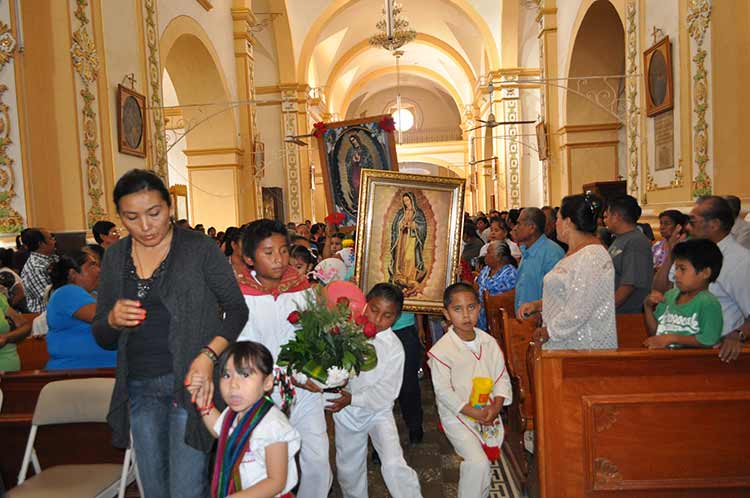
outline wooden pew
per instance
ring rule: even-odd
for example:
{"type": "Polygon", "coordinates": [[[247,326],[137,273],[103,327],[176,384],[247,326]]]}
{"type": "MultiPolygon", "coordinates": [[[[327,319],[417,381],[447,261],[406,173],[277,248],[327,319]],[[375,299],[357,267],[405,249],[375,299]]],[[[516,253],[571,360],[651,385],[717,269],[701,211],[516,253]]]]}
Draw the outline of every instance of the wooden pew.
{"type": "Polygon", "coordinates": [[[504,340],[502,311],[506,310],[512,317],[515,313],[514,305],[515,295],[515,289],[492,297],[487,291],[483,291],[483,298],[485,311],[487,318],[488,328],[487,332],[495,338],[504,354],[506,354],[507,346],[504,340]]]}
{"type": "Polygon", "coordinates": [[[648,336],[643,314],[620,314],[616,315],[616,324],[618,340],[618,346],[620,349],[627,348],[642,348],[645,340],[648,336]]]}
{"type": "MultiPolygon", "coordinates": [[[[4,374],[0,383],[4,394],[4,400],[0,420],[0,441],[2,441],[3,455],[0,459],[0,474],[6,486],[11,487],[16,484],[31,424],[34,408],[42,387],[52,381],[77,378],[104,377],[114,377],[114,369],[82,369],[78,370],[48,371],[24,371],[4,374]]],[[[71,424],[71,425],[40,428],[36,446],[37,453],[42,467],[67,463],[122,463],[123,452],[111,446],[111,432],[106,424],[71,424]],[[73,446],[62,446],[53,442],[67,441],[73,446]]]]}
{"type": "Polygon", "coordinates": [[[21,361],[21,371],[41,370],[45,367],[49,359],[46,342],[46,338],[42,337],[37,338],[33,337],[28,337],[17,344],[17,352],[21,361]]]}
{"type": "Polygon", "coordinates": [[[536,406],[536,450],[541,498],[581,498],[606,496],[613,498],[727,498],[750,496],[750,471],[747,446],[750,439],[750,347],[736,361],[726,365],[718,359],[716,350],[669,350],[621,349],[617,351],[534,351],[534,386],[536,406]]]}

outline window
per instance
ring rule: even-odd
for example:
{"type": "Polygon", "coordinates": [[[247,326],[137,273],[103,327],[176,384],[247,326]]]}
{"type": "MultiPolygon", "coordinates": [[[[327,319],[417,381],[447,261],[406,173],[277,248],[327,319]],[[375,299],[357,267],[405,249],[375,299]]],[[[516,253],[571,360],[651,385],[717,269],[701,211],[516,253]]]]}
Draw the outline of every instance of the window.
{"type": "Polygon", "coordinates": [[[396,128],[403,132],[410,130],[414,125],[414,114],[408,109],[403,108],[399,111],[395,109],[392,114],[396,128]]]}

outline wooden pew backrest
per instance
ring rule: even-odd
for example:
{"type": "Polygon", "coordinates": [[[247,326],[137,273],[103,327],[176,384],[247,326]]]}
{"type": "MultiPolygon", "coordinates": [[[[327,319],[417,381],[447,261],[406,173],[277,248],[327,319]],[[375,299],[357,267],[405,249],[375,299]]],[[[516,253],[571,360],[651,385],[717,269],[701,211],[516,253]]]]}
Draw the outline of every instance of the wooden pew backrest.
{"type": "Polygon", "coordinates": [[[36,337],[28,337],[17,344],[17,350],[21,363],[21,371],[39,370],[44,369],[49,359],[45,337],[34,338],[36,337]]]}
{"type": "Polygon", "coordinates": [[[643,343],[648,336],[643,314],[618,314],[616,317],[616,325],[618,341],[618,346],[620,349],[627,348],[643,348],[643,343]]]}
{"type": "Polygon", "coordinates": [[[485,311],[487,318],[488,328],[487,332],[497,340],[504,354],[506,354],[507,348],[504,337],[503,330],[503,318],[502,314],[503,310],[507,312],[513,317],[515,313],[514,309],[515,289],[492,297],[487,291],[483,291],[483,296],[485,311]]]}
{"type": "Polygon", "coordinates": [[[738,360],[729,364],[719,361],[716,350],[641,350],[589,352],[579,351],[543,351],[535,359],[536,449],[542,498],[582,498],[604,496],[618,498],[730,498],[750,495],[750,471],[747,446],[750,439],[750,426],[747,422],[750,411],[750,348],[746,348],[738,360]]]}

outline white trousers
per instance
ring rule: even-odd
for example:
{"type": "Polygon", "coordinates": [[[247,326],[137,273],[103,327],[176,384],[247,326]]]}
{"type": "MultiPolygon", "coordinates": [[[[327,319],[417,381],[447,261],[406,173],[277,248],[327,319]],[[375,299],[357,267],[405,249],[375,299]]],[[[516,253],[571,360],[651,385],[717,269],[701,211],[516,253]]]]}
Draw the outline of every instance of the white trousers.
{"type": "Polygon", "coordinates": [[[299,457],[300,469],[300,477],[297,498],[323,498],[327,497],[332,484],[332,473],[329,462],[329,443],[323,407],[324,405],[322,393],[313,393],[297,388],[297,398],[291,410],[290,423],[301,434],[301,445],[299,457]]]}
{"type": "Polygon", "coordinates": [[[482,446],[478,436],[456,418],[447,419],[440,417],[446,435],[457,453],[463,460],[460,466],[460,474],[458,490],[458,498],[488,498],[491,482],[491,470],[490,463],[482,446]]]}
{"type": "Polygon", "coordinates": [[[404,458],[396,426],[391,409],[369,417],[368,421],[356,420],[345,408],[342,412],[334,414],[337,476],[344,498],[368,498],[367,467],[367,439],[369,435],[381,461],[381,472],[389,493],[394,498],[422,498],[418,477],[415,471],[408,466],[404,458]]]}

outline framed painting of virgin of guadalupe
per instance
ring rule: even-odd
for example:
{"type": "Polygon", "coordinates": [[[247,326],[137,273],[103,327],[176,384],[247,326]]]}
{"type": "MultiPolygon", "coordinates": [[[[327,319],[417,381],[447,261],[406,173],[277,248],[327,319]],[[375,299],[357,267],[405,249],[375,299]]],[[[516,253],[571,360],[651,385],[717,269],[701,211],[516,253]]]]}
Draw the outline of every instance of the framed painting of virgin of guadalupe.
{"type": "Polygon", "coordinates": [[[365,292],[378,282],[389,282],[401,288],[405,297],[404,310],[428,313],[440,313],[443,307],[442,300],[443,290],[458,278],[465,182],[459,178],[439,177],[363,169],[358,210],[355,255],[355,282],[365,292]]]}
{"type": "Polygon", "coordinates": [[[328,211],[330,213],[338,212],[344,215],[342,226],[353,226],[357,219],[361,173],[363,169],[398,170],[394,134],[395,126],[391,115],[380,115],[341,122],[315,124],[313,134],[317,139],[328,211]]]}

